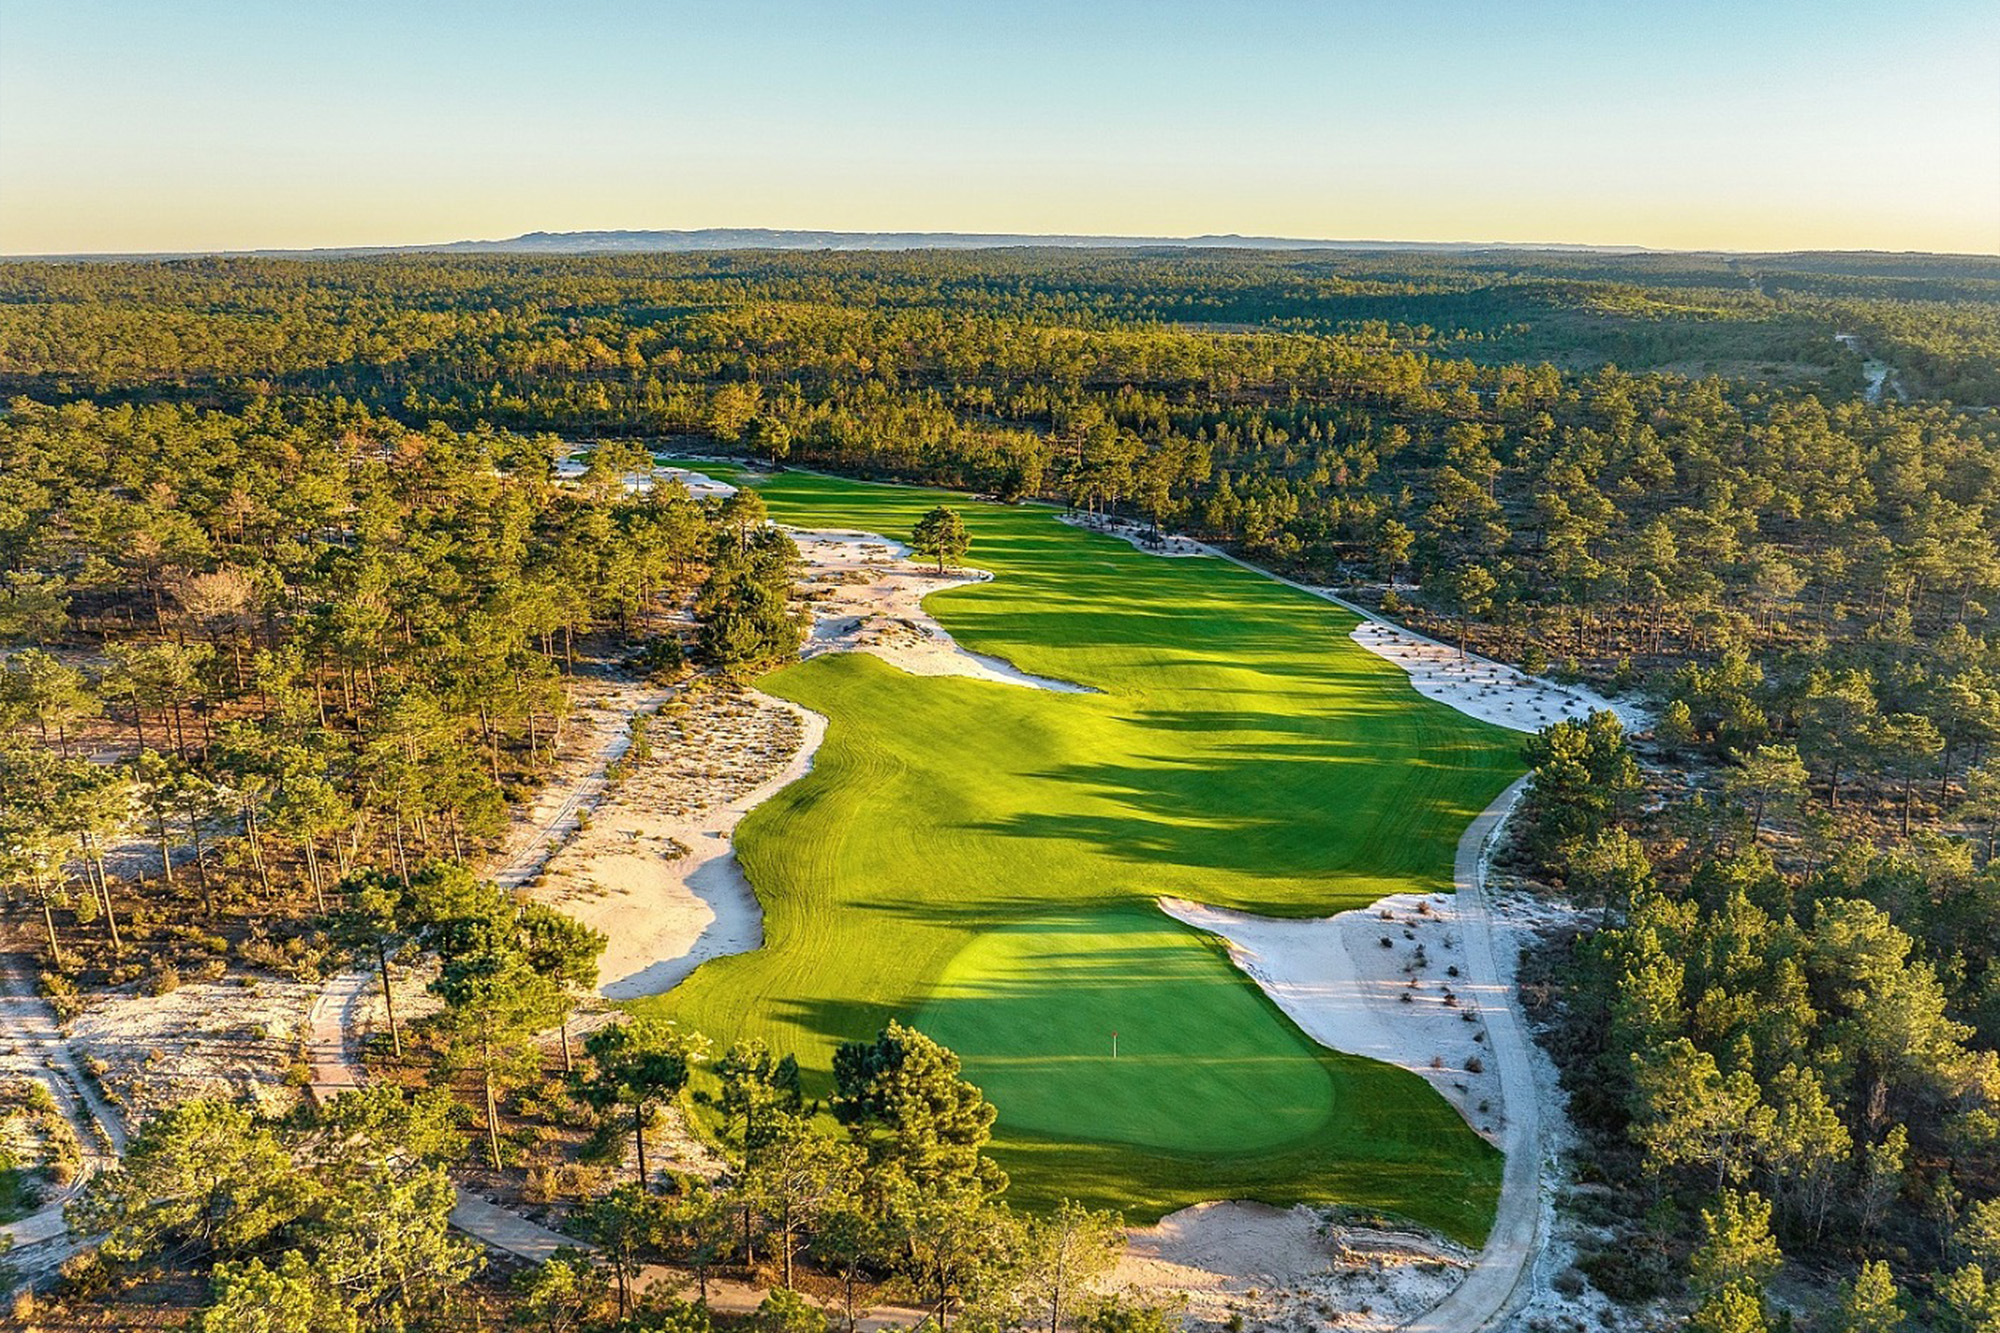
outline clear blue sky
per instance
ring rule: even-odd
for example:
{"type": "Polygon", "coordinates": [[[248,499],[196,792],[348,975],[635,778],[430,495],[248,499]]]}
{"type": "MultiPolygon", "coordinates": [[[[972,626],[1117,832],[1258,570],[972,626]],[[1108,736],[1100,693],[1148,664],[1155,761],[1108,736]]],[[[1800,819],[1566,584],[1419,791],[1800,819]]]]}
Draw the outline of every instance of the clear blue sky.
{"type": "Polygon", "coordinates": [[[570,229],[727,226],[1572,241],[1750,249],[1817,247],[2000,251],[2000,4],[1990,0],[1689,0],[1651,5],[1510,0],[1299,0],[839,3],[377,0],[0,0],[0,253],[404,243],[570,229]]]}

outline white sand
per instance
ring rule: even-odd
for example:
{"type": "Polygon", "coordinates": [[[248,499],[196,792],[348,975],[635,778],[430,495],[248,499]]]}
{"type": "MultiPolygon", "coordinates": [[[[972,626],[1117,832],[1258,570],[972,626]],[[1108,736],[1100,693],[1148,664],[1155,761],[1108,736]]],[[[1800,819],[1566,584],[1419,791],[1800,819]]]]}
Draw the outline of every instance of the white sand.
{"type": "Polygon", "coordinates": [[[695,695],[685,708],[664,713],[652,729],[653,760],[639,766],[594,812],[588,825],[547,862],[535,894],[609,936],[610,943],[600,963],[600,993],[614,1000],[667,991],[706,959],[753,949],[762,941],[761,910],[730,849],[732,831],[751,808],[806,772],[824,732],[825,719],[793,704],[760,694],[711,691],[695,695]]]}
{"type": "Polygon", "coordinates": [[[1058,516],[1060,522],[1120,538],[1146,553],[1167,557],[1186,557],[1213,554],[1212,549],[1197,540],[1176,534],[1161,533],[1156,535],[1151,527],[1122,518],[1071,511],[1058,516]]]}
{"type": "Polygon", "coordinates": [[[186,984],[160,997],[119,992],[96,997],[68,1026],[73,1045],[104,1063],[100,1081],[117,1097],[126,1120],[140,1123],[160,1108],[193,1096],[248,1097],[264,1112],[279,1113],[295,1103],[301,1088],[286,1078],[309,1031],[309,1013],[320,990],[316,986],[262,976],[236,977],[219,982],[186,984]]]}
{"type": "Polygon", "coordinates": [[[1108,1285],[1151,1301],[1185,1300],[1186,1323],[1219,1326],[1238,1314],[1249,1328],[1283,1330],[1331,1326],[1366,1333],[1392,1330],[1438,1303],[1462,1274],[1470,1257],[1456,1247],[1411,1234],[1330,1225],[1314,1210],[1303,1206],[1285,1210],[1252,1203],[1202,1203],[1170,1215],[1153,1227],[1135,1229],[1108,1285]]]}
{"type": "MultiPolygon", "coordinates": [[[[627,473],[622,480],[625,491],[629,494],[649,492],[656,484],[678,479],[695,499],[722,498],[735,494],[737,487],[694,470],[676,466],[655,464],[650,473],[627,473]]],[[[587,454],[581,452],[556,464],[555,475],[561,481],[574,481],[584,477],[588,467],[587,454]]]]}
{"type": "Polygon", "coordinates": [[[1581,720],[1600,710],[1617,713],[1629,733],[1649,728],[1652,720],[1640,709],[1628,703],[1616,703],[1584,687],[1563,685],[1526,675],[1502,663],[1468,653],[1462,660],[1456,648],[1386,621],[1323,590],[1315,590],[1367,618],[1349,635],[1356,643],[1402,668],[1419,694],[1475,718],[1519,732],[1533,732],[1563,719],[1581,720]]]}
{"type": "Polygon", "coordinates": [[[1481,1004],[1495,999],[1492,986],[1466,977],[1455,896],[1404,894],[1387,897],[1369,907],[1318,919],[1272,919],[1175,899],[1161,899],[1161,908],[1179,921],[1224,939],[1233,960],[1312,1038],[1331,1049],[1397,1065],[1422,1076],[1482,1134],[1495,1140],[1504,1122],[1499,1078],[1486,1043],[1481,1004]],[[1483,1073],[1467,1069],[1468,1062],[1482,1065],[1483,1073]]]}
{"type": "Polygon", "coordinates": [[[870,653],[915,676],[953,675],[1062,692],[1089,692],[1075,683],[1029,675],[1000,658],[965,650],[920,604],[932,592],[991,580],[990,572],[969,568],[940,573],[933,565],[913,560],[908,546],[878,534],[838,529],[816,530],[789,529],[809,569],[803,585],[814,614],[814,627],[803,656],[846,651],[870,653]]]}
{"type": "Polygon", "coordinates": [[[564,726],[565,738],[549,777],[531,802],[512,810],[508,832],[492,859],[490,877],[504,888],[516,889],[532,881],[561,843],[572,837],[606,791],[608,767],[624,755],[630,743],[633,717],[654,712],[675,696],[673,690],[623,678],[579,675],[571,682],[572,708],[564,726]]]}

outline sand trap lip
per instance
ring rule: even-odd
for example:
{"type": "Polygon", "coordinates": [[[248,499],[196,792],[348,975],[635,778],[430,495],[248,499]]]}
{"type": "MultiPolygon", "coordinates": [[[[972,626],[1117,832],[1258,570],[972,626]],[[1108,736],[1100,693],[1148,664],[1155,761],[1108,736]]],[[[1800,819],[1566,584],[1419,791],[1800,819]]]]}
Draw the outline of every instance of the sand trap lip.
{"type": "Polygon", "coordinates": [[[1461,659],[1457,649],[1385,620],[1322,589],[1321,595],[1365,617],[1348,637],[1363,648],[1405,670],[1418,694],[1476,719],[1529,734],[1563,719],[1582,720],[1597,710],[1614,712],[1629,732],[1643,731],[1652,721],[1639,707],[1615,702],[1584,687],[1568,686],[1527,675],[1512,667],[1471,653],[1461,659]]]}
{"type": "Polygon", "coordinates": [[[967,650],[922,607],[923,599],[938,591],[990,581],[992,573],[971,567],[943,573],[913,560],[909,545],[877,533],[843,528],[787,528],[810,569],[808,587],[820,596],[813,604],[814,627],[801,655],[809,658],[828,652],[865,652],[915,676],[954,675],[1062,693],[1097,693],[1090,686],[1026,673],[1002,657],[967,650]],[[844,581],[855,575],[866,576],[864,584],[844,581]]]}
{"type": "Polygon", "coordinates": [[[1483,1136],[1494,1139],[1505,1120],[1500,1085],[1484,1043],[1484,1007],[1506,1001],[1491,980],[1467,976],[1457,907],[1451,894],[1400,894],[1325,918],[1275,919],[1173,898],[1159,899],[1160,909],[1178,921],[1223,939],[1233,960],[1305,1033],[1326,1048],[1402,1067],[1424,1078],[1483,1136]],[[1477,1074],[1466,1067],[1470,1060],[1483,1066],[1477,1074]]]}

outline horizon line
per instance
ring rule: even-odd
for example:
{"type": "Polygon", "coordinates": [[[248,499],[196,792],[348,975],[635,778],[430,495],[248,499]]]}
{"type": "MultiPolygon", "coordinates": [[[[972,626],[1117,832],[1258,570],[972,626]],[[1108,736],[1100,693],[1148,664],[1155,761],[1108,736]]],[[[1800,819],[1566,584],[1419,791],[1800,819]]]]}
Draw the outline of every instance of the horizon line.
{"type": "Polygon", "coordinates": [[[355,258],[401,253],[532,253],[537,250],[574,257],[611,253],[718,253],[726,251],[790,252],[1033,249],[1184,249],[1408,251],[1503,251],[1581,253],[1603,256],[1633,255],[1749,257],[1835,255],[2000,259],[2000,252],[1857,248],[1736,249],[1721,247],[1660,247],[1635,243],[1481,240],[1398,240],[1382,238],[1323,238],[1213,233],[1177,237],[1077,232],[995,232],[944,230],[875,230],[749,226],[714,226],[691,228],[590,228],[559,231],[531,230],[508,237],[408,243],[0,253],[3,262],[153,261],[200,258],[355,258]],[[657,241],[740,238],[739,243],[675,246],[657,241]],[[584,244],[593,239],[619,249],[558,249],[562,241],[584,244]]]}

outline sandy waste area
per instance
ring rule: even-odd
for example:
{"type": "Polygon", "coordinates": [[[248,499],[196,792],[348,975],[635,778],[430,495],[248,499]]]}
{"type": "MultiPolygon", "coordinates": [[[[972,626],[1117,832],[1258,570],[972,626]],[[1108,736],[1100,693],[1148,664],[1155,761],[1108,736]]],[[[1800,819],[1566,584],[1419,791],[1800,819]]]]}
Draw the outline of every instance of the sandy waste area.
{"type": "Polygon", "coordinates": [[[259,974],[231,976],[216,982],[186,984],[159,996],[123,992],[95,999],[67,1026],[74,1048],[98,1062],[97,1076],[128,1122],[137,1125],[161,1108],[194,1096],[248,1097],[262,1110],[278,1114],[297,1102],[303,1086],[300,1057],[318,987],[259,974]]]}
{"type": "Polygon", "coordinates": [[[844,530],[791,530],[809,570],[803,581],[815,622],[803,656],[810,657],[829,652],[864,652],[878,657],[911,674],[925,676],[955,675],[1064,692],[1089,692],[1078,684],[1029,675],[1000,658],[963,649],[921,606],[922,598],[941,590],[989,581],[993,575],[977,569],[937,570],[933,565],[913,559],[907,545],[876,534],[844,530]]]}
{"type": "Polygon", "coordinates": [[[1188,1325],[1223,1326],[1235,1317],[1251,1328],[1278,1330],[1337,1328],[1388,1333],[1434,1306],[1452,1290],[1472,1261],[1470,1252],[1429,1236],[1342,1225],[1303,1205],[1287,1210],[1254,1203],[1204,1203],[1172,1214],[1153,1227],[1135,1229],[1108,1285],[1152,1302],[1180,1303],[1188,1325]]]}
{"type": "Polygon", "coordinates": [[[546,863],[532,889],[536,896],[605,933],[611,941],[600,964],[600,993],[611,999],[628,999],[669,990],[704,960],[756,948],[762,941],[761,912],[730,848],[734,827],[752,807],[807,771],[824,729],[824,720],[806,710],[755,692],[704,690],[664,708],[647,729],[653,757],[637,764],[546,863]]]}
{"type": "MultiPolygon", "coordinates": [[[[629,473],[622,479],[625,491],[634,494],[650,491],[658,483],[678,480],[695,499],[724,498],[735,493],[737,488],[729,483],[708,476],[702,472],[679,466],[656,464],[649,473],[629,473]]],[[[556,463],[555,474],[559,480],[574,481],[582,478],[588,470],[588,456],[580,454],[556,463]]]]}
{"type": "Polygon", "coordinates": [[[1208,546],[1194,539],[1176,534],[1156,532],[1148,525],[1121,518],[1086,513],[1069,512],[1059,515],[1059,521],[1069,525],[1089,529],[1122,539],[1148,554],[1170,557],[1184,557],[1214,554],[1208,546]]]}

